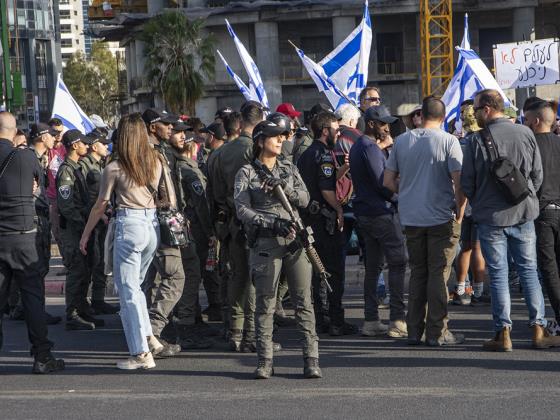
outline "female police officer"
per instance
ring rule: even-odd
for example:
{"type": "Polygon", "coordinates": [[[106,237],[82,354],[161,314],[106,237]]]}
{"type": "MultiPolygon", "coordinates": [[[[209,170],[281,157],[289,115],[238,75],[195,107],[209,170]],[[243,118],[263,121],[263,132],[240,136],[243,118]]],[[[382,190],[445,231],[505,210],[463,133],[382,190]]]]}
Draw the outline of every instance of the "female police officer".
{"type": "Polygon", "coordinates": [[[255,374],[257,379],[266,379],[273,375],[272,359],[273,355],[272,342],[273,322],[278,284],[281,272],[286,273],[291,297],[294,304],[296,321],[301,332],[305,366],[303,375],[307,378],[318,378],[322,376],[318,361],[318,340],[315,330],[315,321],[311,297],[311,266],[303,250],[292,245],[295,237],[294,225],[289,219],[289,215],[273,192],[275,187],[280,186],[290,202],[295,207],[306,207],[309,200],[309,194],[295,166],[286,160],[276,160],[281,153],[283,128],[271,121],[262,121],[253,129],[253,162],[242,167],[236,175],[234,198],[238,219],[243,223],[250,247],[249,263],[252,277],[256,290],[256,304],[255,319],[257,338],[258,365],[255,374]]]}

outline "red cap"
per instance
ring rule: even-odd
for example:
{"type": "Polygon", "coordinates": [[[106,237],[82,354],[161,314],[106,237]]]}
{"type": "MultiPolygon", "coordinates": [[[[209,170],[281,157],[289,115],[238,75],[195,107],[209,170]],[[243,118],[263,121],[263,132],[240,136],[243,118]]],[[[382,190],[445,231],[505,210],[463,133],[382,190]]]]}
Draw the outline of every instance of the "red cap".
{"type": "Polygon", "coordinates": [[[292,103],[282,103],[277,107],[276,112],[279,112],[291,118],[296,118],[300,116],[301,112],[296,111],[292,103]]]}

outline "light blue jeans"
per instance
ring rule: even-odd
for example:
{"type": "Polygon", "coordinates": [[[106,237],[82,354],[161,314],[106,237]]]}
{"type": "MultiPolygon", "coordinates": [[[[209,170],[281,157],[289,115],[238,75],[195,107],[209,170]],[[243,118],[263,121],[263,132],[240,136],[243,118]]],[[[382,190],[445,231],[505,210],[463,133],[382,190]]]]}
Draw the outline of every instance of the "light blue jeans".
{"type": "Polygon", "coordinates": [[[482,253],[486,262],[491,281],[490,285],[492,304],[492,309],[495,331],[499,332],[505,327],[512,327],[512,322],[510,317],[511,307],[508,279],[508,248],[512,256],[522,285],[525,301],[529,311],[529,323],[531,327],[536,324],[546,326],[544,299],[537,272],[536,237],[533,221],[513,226],[501,227],[479,224],[478,230],[482,253]]]}
{"type": "Polygon", "coordinates": [[[119,293],[120,305],[120,314],[130,355],[137,355],[149,351],[147,337],[153,335],[148,313],[146,299],[140,286],[144,279],[149,266],[153,258],[159,242],[159,226],[155,209],[119,209],[117,213],[113,254],[113,269],[114,281],[119,293]]]}

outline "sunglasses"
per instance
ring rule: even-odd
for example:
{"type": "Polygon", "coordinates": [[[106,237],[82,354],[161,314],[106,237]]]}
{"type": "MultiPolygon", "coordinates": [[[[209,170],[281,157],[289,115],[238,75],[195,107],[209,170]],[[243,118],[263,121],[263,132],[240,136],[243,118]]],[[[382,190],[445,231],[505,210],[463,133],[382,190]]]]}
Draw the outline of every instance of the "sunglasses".
{"type": "Polygon", "coordinates": [[[366,96],[365,101],[374,102],[382,103],[381,102],[381,98],[379,97],[367,97],[366,96]]]}
{"type": "Polygon", "coordinates": [[[325,126],[321,128],[325,129],[332,130],[336,131],[334,132],[339,134],[341,130],[340,129],[340,128],[333,129],[335,128],[331,127],[329,127],[325,126]]]}

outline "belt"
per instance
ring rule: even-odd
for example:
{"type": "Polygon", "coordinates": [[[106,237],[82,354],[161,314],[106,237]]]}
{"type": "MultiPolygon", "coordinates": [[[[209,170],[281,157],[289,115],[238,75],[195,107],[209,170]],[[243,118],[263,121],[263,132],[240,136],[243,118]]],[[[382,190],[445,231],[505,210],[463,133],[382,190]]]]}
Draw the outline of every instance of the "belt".
{"type": "Polygon", "coordinates": [[[27,234],[32,233],[36,233],[37,231],[37,229],[35,228],[27,231],[22,231],[4,232],[0,232],[0,237],[6,236],[19,235],[27,234]]]}
{"type": "Polygon", "coordinates": [[[546,210],[560,210],[560,206],[553,203],[547,205],[543,208],[546,210]]]}

